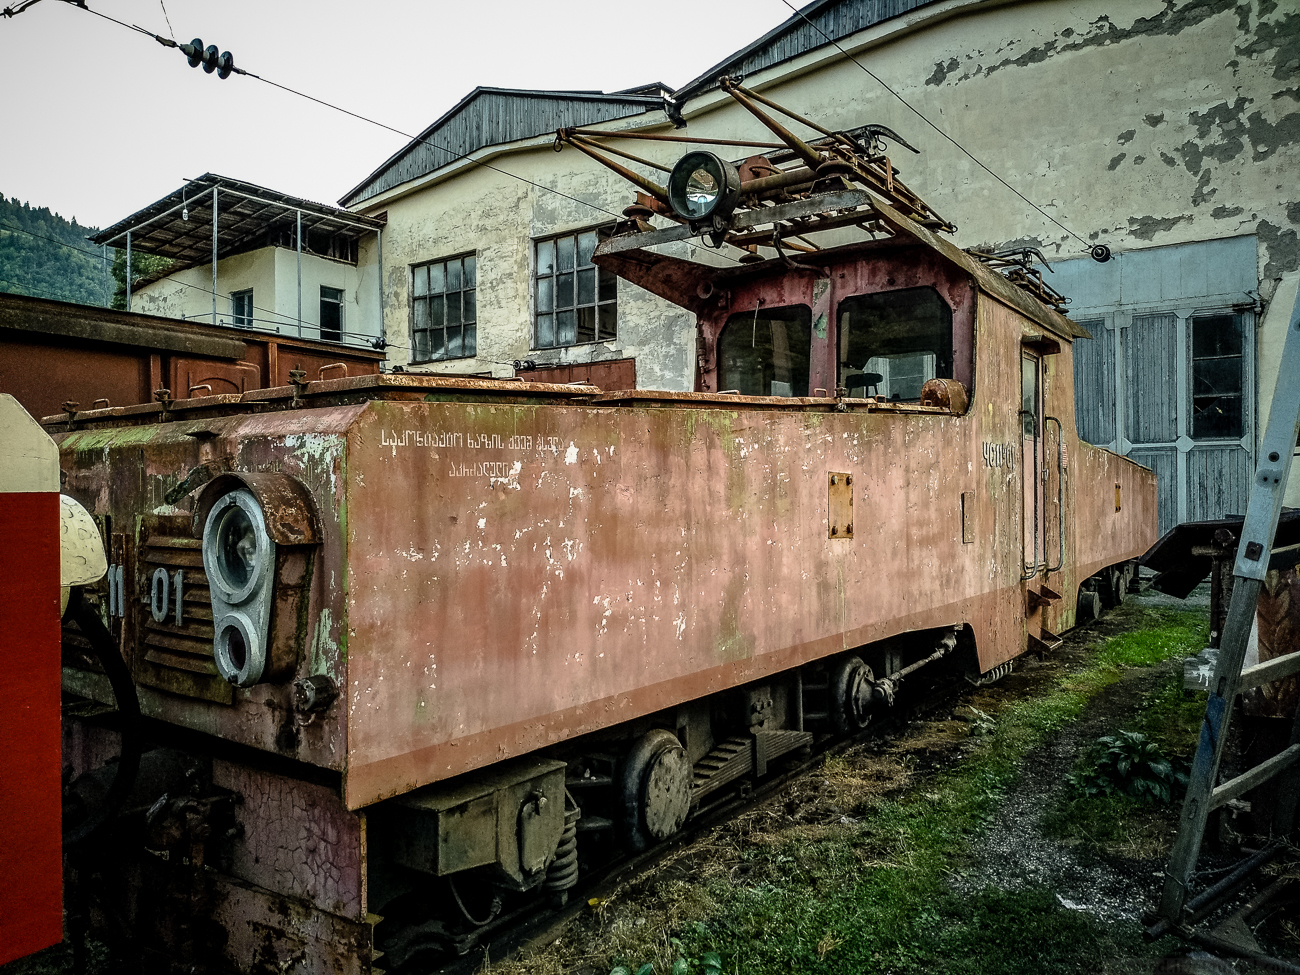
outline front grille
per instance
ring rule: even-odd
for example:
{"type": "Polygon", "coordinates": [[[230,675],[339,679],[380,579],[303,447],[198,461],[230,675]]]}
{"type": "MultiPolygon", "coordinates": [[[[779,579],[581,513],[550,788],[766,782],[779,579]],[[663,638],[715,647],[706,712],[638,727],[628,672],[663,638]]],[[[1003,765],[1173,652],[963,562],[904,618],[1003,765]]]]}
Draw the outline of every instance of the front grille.
{"type": "MultiPolygon", "coordinates": [[[[208,580],[203,567],[201,541],[186,534],[171,534],[165,530],[167,526],[159,525],[147,534],[142,531],[138,562],[144,597],[140,607],[139,652],[135,676],[140,683],[187,696],[228,704],[232,702],[232,687],[219,674],[213,658],[213,614],[208,580]],[[166,600],[154,599],[154,577],[160,568],[167,574],[166,600]],[[176,582],[179,571],[181,592],[179,622],[177,610],[176,582]],[[164,610],[158,620],[152,611],[156,606],[164,610]]],[[[184,529],[188,531],[188,519],[184,519],[184,529]]]]}

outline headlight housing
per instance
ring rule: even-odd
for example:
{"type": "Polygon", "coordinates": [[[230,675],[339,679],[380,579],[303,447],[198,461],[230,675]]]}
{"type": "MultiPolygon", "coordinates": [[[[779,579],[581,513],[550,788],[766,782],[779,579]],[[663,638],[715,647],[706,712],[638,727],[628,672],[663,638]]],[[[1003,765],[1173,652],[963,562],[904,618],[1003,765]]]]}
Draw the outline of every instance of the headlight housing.
{"type": "Polygon", "coordinates": [[[694,223],[710,220],[727,220],[740,198],[740,179],[736,168],[709,151],[694,151],[683,156],[674,167],[668,181],[668,197],[673,210],[682,218],[694,223]]]}
{"type": "Polygon", "coordinates": [[[203,560],[211,591],[214,622],[214,661],[222,677],[236,686],[250,686],[262,680],[267,664],[267,636],[274,576],[276,546],[269,535],[264,514],[254,495],[245,488],[226,493],[213,504],[207,515],[203,535],[203,560]]]}

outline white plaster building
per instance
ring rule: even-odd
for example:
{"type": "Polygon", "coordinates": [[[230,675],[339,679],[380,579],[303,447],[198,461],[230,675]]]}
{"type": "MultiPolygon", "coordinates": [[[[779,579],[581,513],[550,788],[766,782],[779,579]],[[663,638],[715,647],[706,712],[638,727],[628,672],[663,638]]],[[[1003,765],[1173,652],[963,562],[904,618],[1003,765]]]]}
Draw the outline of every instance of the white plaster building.
{"type": "Polygon", "coordinates": [[[128,250],[135,257],[143,253],[169,258],[176,263],[166,273],[137,281],[127,307],[130,311],[352,346],[374,346],[383,340],[379,292],[383,221],[208,173],[92,237],[93,242],[128,250]]]}

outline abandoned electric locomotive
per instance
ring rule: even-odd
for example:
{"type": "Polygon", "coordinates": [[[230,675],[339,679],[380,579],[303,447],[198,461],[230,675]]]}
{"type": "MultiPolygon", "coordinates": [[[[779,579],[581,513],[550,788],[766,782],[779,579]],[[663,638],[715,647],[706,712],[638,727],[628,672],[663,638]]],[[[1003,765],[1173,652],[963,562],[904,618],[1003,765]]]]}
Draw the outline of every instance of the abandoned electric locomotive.
{"type": "MultiPolygon", "coordinates": [[[[131,671],[151,745],[112,839],[83,845],[78,875],[103,884],[90,913],[184,970],[395,971],[430,949],[463,950],[512,896],[570,889],[582,863],[669,837],[705,797],[827,734],[863,728],[916,665],[946,657],[973,677],[994,675],[1028,648],[1041,649],[1124,580],[1123,565],[1155,541],[1155,476],[1075,436],[1071,345],[1087,334],[1064,316],[1030,272],[960,250],[936,233],[947,226],[899,181],[872,133],[793,143],[789,156],[735,165],[695,152],[664,189],[647,182],[627,225],[601,245],[596,263],[697,313],[699,380],[693,394],[389,374],[49,418],[71,494],[98,518],[112,569],[92,601],[131,671]],[[645,248],[702,233],[749,250],[754,262],[708,267],[645,248]],[[876,239],[819,249],[790,239],[853,225],[869,228],[876,239]]],[[[117,737],[100,716],[115,695],[86,652],[88,633],[67,630],[63,687],[74,702],[66,729],[70,817],[104,793],[117,737]]]]}

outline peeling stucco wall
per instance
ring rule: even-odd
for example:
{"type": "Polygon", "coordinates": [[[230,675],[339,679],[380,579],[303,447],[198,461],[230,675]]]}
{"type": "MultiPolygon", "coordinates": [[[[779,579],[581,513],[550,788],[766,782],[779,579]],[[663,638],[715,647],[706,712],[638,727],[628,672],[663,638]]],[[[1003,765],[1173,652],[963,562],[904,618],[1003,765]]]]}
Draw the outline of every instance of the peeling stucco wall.
{"type": "Polygon", "coordinates": [[[370,212],[387,212],[389,222],[384,234],[385,310],[389,363],[417,372],[513,376],[513,360],[530,359],[544,366],[636,357],[639,386],[666,389],[692,389],[695,329],[692,318],[680,309],[624,282],[619,281],[617,340],[547,350],[533,349],[533,240],[612,223],[632,199],[627,184],[573,149],[556,155],[548,144],[494,158],[488,166],[468,166],[452,177],[412,193],[370,202],[370,212]],[[411,266],[472,253],[477,255],[477,355],[411,367],[411,266]]]}
{"type": "MultiPolygon", "coordinates": [[[[1300,269],[1300,52],[1300,9],[1274,0],[1025,0],[948,0],[893,19],[840,43],[859,63],[828,47],[750,76],[745,83],[833,129],[877,122],[893,127],[923,152],[893,151],[903,179],[958,226],[961,246],[1037,246],[1050,258],[1078,257],[1094,241],[1118,250],[1253,234],[1258,238],[1259,290],[1266,305],[1284,274],[1300,269]],[[966,150],[932,128],[879,83],[886,83],[966,150]],[[1045,211],[1045,216],[988,173],[972,156],[1045,211]]],[[[473,166],[418,190],[371,201],[367,211],[389,213],[385,235],[386,321],[392,363],[408,361],[410,265],[473,251],[479,255],[479,356],[436,365],[437,371],[511,373],[510,360],[529,357],[543,363],[636,355],[639,386],[681,389],[693,386],[694,330],[689,315],[620,281],[618,341],[545,352],[532,349],[531,239],[608,222],[632,200],[632,187],[571,148],[557,155],[546,140],[493,157],[490,164],[523,179],[473,166]]],[[[711,91],[686,105],[687,134],[726,138],[771,138],[758,122],[724,96],[711,91]]],[[[623,146],[668,165],[689,148],[640,143],[623,146]]],[[[602,127],[663,125],[660,112],[602,127]]]]}

